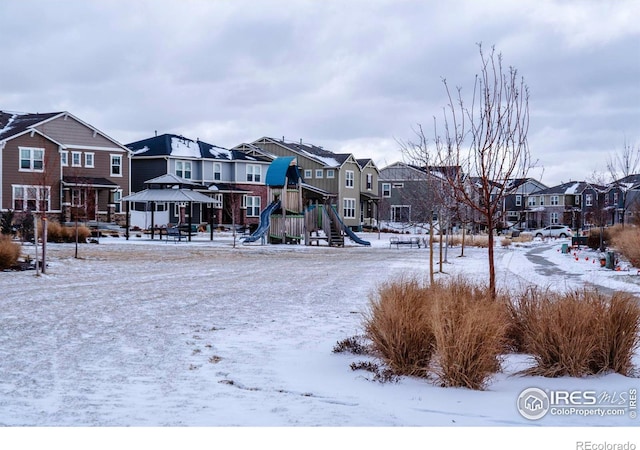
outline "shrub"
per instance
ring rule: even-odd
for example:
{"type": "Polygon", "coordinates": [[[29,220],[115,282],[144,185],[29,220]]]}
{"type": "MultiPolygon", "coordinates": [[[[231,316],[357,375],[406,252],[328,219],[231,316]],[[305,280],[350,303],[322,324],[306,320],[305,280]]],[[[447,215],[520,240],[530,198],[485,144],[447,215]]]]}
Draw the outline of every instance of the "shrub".
{"type": "Polygon", "coordinates": [[[13,240],[9,237],[1,235],[0,238],[0,271],[11,267],[16,264],[21,252],[21,248],[19,244],[12,241],[13,240]]]}
{"type": "Polygon", "coordinates": [[[14,234],[13,223],[14,215],[14,211],[9,209],[5,211],[0,212],[0,233],[6,235],[10,235],[14,234]]]}
{"type": "Polygon", "coordinates": [[[612,239],[612,246],[617,250],[635,267],[640,267],[640,228],[632,226],[626,226],[624,229],[616,233],[612,239]]]}
{"type": "Polygon", "coordinates": [[[505,339],[508,323],[504,301],[492,299],[488,287],[475,285],[459,277],[446,283],[434,284],[430,293],[433,298],[433,304],[431,314],[431,325],[436,343],[436,355],[433,369],[442,386],[465,387],[472,389],[483,389],[490,377],[500,369],[500,358],[505,348],[505,339]]]}
{"type": "Polygon", "coordinates": [[[521,335],[522,349],[533,356],[536,365],[522,373],[549,377],[568,376],[578,377],[612,371],[628,376],[632,368],[631,359],[638,345],[638,334],[640,323],[640,306],[630,295],[618,293],[609,298],[594,290],[582,290],[561,294],[533,289],[519,298],[518,304],[514,306],[517,319],[514,327],[521,335]]]}
{"type": "Polygon", "coordinates": [[[376,295],[371,297],[369,310],[365,317],[365,332],[367,337],[372,343],[372,349],[394,373],[401,375],[426,376],[428,367],[434,350],[434,338],[429,325],[429,311],[427,300],[426,290],[419,281],[415,279],[402,279],[381,284],[377,289],[376,295]]]}
{"type": "Polygon", "coordinates": [[[500,241],[501,246],[504,247],[509,247],[512,243],[512,239],[507,237],[503,237],[500,241]]]}

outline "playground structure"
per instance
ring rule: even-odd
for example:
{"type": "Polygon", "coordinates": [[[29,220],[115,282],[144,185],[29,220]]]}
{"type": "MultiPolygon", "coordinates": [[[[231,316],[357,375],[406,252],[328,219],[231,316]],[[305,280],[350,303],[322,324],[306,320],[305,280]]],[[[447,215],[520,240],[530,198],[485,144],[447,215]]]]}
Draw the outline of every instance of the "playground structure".
{"type": "Polygon", "coordinates": [[[329,195],[325,196],[321,205],[318,200],[314,202],[308,201],[308,205],[304,207],[303,190],[303,185],[295,157],[278,157],[272,162],[267,172],[265,182],[269,189],[270,204],[261,212],[259,226],[251,235],[242,239],[244,244],[259,241],[263,244],[267,241],[273,244],[278,243],[297,244],[304,240],[306,245],[319,245],[320,241],[326,241],[329,246],[344,246],[344,239],[345,235],[358,244],[369,246],[369,242],[361,239],[347,226],[341,220],[335,206],[329,203],[329,195]]]}

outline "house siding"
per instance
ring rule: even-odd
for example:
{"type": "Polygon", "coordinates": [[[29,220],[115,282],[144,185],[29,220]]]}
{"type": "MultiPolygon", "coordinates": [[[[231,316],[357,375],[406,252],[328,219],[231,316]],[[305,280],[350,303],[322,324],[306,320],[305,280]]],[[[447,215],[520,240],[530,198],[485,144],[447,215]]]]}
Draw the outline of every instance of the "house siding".
{"type": "Polygon", "coordinates": [[[50,192],[51,198],[49,207],[50,211],[60,211],[60,192],[61,188],[60,177],[60,165],[59,146],[51,141],[38,134],[25,134],[7,141],[2,152],[2,209],[14,209],[12,185],[38,185],[50,186],[50,192]],[[23,172],[19,171],[20,152],[18,147],[45,148],[44,162],[45,172],[23,172]]]}
{"type": "Polygon", "coordinates": [[[63,115],[40,125],[35,128],[57,141],[65,144],[94,147],[103,147],[114,148],[114,151],[125,152],[125,150],[114,145],[113,141],[109,140],[99,133],[94,133],[92,129],[71,117],[63,115]]]}

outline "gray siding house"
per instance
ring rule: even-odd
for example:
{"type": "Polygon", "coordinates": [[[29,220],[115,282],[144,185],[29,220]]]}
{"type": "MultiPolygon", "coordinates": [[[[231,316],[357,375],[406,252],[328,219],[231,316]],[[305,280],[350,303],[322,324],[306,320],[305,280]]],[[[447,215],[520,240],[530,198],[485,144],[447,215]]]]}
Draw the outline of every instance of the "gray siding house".
{"type": "MultiPolygon", "coordinates": [[[[182,221],[185,214],[192,214],[192,223],[200,224],[209,223],[220,226],[234,224],[255,228],[259,222],[260,213],[267,204],[267,191],[264,180],[270,159],[236,150],[231,150],[204,142],[172,134],[163,134],[127,144],[132,152],[132,192],[141,192],[145,187],[145,182],[166,174],[174,175],[196,190],[211,197],[211,204],[202,206],[198,204],[192,205],[193,211],[183,212],[185,205],[167,204],[154,205],[155,211],[161,217],[156,223],[176,224],[182,221]]],[[[148,205],[136,204],[132,213],[132,223],[142,227],[148,223],[148,205]]]]}

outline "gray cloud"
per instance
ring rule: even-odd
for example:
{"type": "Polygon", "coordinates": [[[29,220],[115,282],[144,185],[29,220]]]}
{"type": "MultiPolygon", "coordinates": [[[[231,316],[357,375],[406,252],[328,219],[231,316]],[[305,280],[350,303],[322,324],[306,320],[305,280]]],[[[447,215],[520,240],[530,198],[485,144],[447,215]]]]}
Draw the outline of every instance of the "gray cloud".
{"type": "Polygon", "coordinates": [[[531,89],[531,127],[529,137],[531,151],[544,167],[544,183],[583,178],[606,163],[606,154],[622,147],[624,141],[640,144],[640,33],[634,21],[640,14],[637,1],[606,2],[537,0],[480,2],[457,0],[445,2],[409,0],[382,1],[201,1],[83,1],[7,0],[0,2],[0,26],[4,40],[0,46],[0,109],[24,111],[67,110],[124,143],[148,137],[155,132],[177,132],[228,147],[267,135],[311,142],[338,152],[349,151],[360,157],[373,156],[380,166],[402,158],[396,140],[412,138],[412,127],[421,122],[427,129],[446,102],[442,78],[468,92],[479,69],[478,41],[486,48],[495,45],[507,65],[514,65],[531,89]]]}

